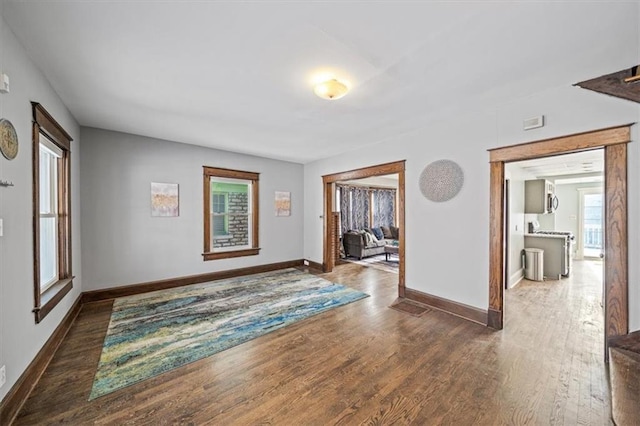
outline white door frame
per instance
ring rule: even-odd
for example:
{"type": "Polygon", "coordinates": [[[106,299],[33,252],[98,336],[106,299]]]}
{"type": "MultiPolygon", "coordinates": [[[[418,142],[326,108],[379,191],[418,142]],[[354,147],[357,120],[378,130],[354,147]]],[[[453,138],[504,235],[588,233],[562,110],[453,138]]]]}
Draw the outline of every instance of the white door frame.
{"type": "MultiPolygon", "coordinates": [[[[584,196],[588,194],[601,194],[604,198],[604,186],[598,187],[578,188],[579,207],[578,212],[578,227],[576,259],[584,259],[584,223],[583,219],[584,211],[584,196]]],[[[602,231],[604,234],[604,226],[602,226],[602,231]]],[[[604,201],[603,203],[603,210],[604,208],[604,201]]],[[[603,217],[604,220],[604,214],[603,217]]]]}

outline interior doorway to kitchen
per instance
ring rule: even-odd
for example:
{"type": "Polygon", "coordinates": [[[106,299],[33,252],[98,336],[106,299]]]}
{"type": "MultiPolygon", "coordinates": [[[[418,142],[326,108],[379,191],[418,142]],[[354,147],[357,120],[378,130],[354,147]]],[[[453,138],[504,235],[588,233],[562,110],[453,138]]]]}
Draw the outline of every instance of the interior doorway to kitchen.
{"type": "MultiPolygon", "coordinates": [[[[604,151],[594,150],[507,163],[505,167],[505,183],[510,183],[505,189],[505,242],[508,247],[505,251],[505,285],[505,317],[510,320],[525,312],[534,319],[541,333],[530,338],[552,341],[567,340],[565,345],[536,349],[544,352],[546,358],[567,359],[578,353],[594,371],[600,371],[604,362],[602,339],[604,332],[603,283],[603,261],[599,256],[600,252],[590,257],[577,256],[583,244],[589,247],[599,244],[602,234],[602,192],[604,161],[604,151]],[[585,232],[580,233],[586,221],[585,232]]],[[[595,386],[602,382],[599,377],[591,383],[595,386]]]]}
{"type": "Polygon", "coordinates": [[[600,149],[604,148],[604,194],[605,206],[604,211],[605,261],[603,266],[604,280],[604,328],[605,346],[611,336],[628,334],[628,244],[627,221],[627,144],[630,140],[630,127],[626,125],[523,144],[491,149],[490,154],[490,256],[488,326],[501,330],[504,326],[504,250],[504,191],[505,167],[507,163],[557,155],[600,149]]]}

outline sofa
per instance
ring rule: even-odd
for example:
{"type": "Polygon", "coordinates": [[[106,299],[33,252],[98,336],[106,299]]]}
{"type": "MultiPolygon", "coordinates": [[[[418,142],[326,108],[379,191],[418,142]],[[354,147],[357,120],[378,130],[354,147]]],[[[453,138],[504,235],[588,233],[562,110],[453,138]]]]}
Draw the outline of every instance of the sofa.
{"type": "Polygon", "coordinates": [[[351,230],[343,234],[342,240],[346,257],[354,257],[361,259],[365,257],[383,254],[385,245],[398,245],[399,228],[393,226],[387,227],[383,226],[378,228],[368,228],[361,230],[351,230]]]}

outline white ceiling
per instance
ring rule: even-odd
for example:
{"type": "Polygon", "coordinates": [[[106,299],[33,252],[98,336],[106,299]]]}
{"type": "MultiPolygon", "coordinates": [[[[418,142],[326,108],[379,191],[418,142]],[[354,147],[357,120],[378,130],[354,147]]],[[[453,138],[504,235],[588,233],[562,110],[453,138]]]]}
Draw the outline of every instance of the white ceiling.
{"type": "Polygon", "coordinates": [[[538,177],[570,175],[595,172],[604,172],[604,154],[601,149],[574,153],[523,161],[514,163],[527,172],[538,177]]]}
{"type": "Polygon", "coordinates": [[[81,125],[108,129],[303,163],[349,151],[427,126],[430,121],[494,107],[514,98],[573,83],[634,65],[637,58],[638,7],[636,3],[588,2],[499,2],[303,1],[223,2],[205,1],[2,1],[3,16],[81,125]],[[351,82],[353,91],[339,101],[324,101],[312,95],[311,82],[314,72],[329,67],[351,82]]]}

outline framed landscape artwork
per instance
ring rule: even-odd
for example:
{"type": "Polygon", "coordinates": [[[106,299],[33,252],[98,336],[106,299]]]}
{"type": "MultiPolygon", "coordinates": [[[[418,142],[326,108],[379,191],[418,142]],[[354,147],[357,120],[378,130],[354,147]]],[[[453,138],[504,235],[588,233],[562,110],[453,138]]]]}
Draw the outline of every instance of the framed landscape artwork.
{"type": "Polygon", "coordinates": [[[161,183],[151,182],[151,217],[175,217],[179,216],[179,188],[178,184],[170,183],[161,183]]]}
{"type": "Polygon", "coordinates": [[[290,216],[291,212],[291,196],[290,192],[276,191],[275,194],[275,216],[290,216]]]}

